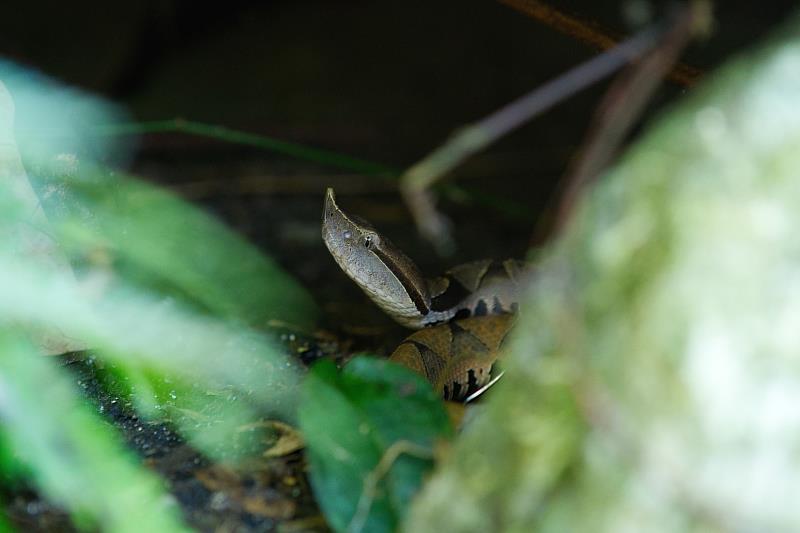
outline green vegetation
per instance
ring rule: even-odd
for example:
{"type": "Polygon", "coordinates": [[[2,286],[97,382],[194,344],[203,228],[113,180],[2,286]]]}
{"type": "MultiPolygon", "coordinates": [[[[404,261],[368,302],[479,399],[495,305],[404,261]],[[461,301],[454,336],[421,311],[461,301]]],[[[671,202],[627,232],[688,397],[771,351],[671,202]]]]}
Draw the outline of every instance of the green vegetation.
{"type": "Polygon", "coordinates": [[[411,499],[420,487],[424,476],[433,466],[434,446],[438,440],[451,437],[449,422],[441,401],[424,379],[405,368],[384,360],[361,357],[352,360],[340,373],[331,362],[321,362],[314,366],[304,385],[304,393],[300,411],[301,428],[307,443],[307,452],[313,474],[312,481],[316,496],[332,527],[338,531],[394,531],[405,516],[411,499]]]}
{"type": "Polygon", "coordinates": [[[800,517],[793,503],[800,492],[796,443],[800,430],[796,407],[800,399],[799,258],[796,232],[800,224],[800,108],[795,100],[800,92],[800,35],[796,18],[785,35],[757,53],[737,60],[661,119],[585,199],[564,239],[550,251],[519,323],[503,382],[477,419],[458,440],[453,453],[416,500],[406,531],[797,531],[800,517]]]}
{"type": "Polygon", "coordinates": [[[143,470],[110,429],[76,392],[73,378],[68,377],[55,359],[39,356],[88,346],[123,378],[130,400],[141,414],[171,421],[192,443],[213,458],[228,454],[233,428],[266,415],[294,420],[299,380],[299,365],[280,350],[265,331],[270,320],[286,321],[299,329],[312,329],[318,312],[312,298],[288,275],[213,218],[154,187],[106,169],[97,159],[105,155],[124,158],[124,151],[86,136],[84,124],[108,122],[114,110],[85,96],[24,75],[5,63],[0,76],[10,90],[0,85],[0,335],[0,449],[4,449],[3,471],[34,481],[39,489],[71,512],[76,524],[111,531],[173,531],[183,529],[171,499],[155,476],[143,470]]]}

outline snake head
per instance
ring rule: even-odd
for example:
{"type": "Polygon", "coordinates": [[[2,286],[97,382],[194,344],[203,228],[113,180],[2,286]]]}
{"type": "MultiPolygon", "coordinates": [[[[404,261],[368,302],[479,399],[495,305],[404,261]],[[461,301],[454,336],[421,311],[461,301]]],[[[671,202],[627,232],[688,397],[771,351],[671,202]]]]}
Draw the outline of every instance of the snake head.
{"type": "Polygon", "coordinates": [[[329,251],[342,270],[380,307],[396,321],[407,327],[418,328],[424,325],[423,319],[430,313],[431,299],[426,282],[415,263],[365,221],[348,215],[338,207],[333,189],[326,190],[322,221],[322,237],[329,251]]]}

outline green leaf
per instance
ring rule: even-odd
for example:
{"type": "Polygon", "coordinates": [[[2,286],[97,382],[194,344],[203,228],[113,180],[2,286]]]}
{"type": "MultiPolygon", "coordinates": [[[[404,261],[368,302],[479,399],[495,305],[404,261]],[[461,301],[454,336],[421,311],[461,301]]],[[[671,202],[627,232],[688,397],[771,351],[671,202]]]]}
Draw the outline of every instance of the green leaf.
{"type": "Polygon", "coordinates": [[[13,529],[4,513],[0,512],[0,533],[12,533],[16,530],[13,529]]]}
{"type": "Polygon", "coordinates": [[[35,489],[70,512],[78,525],[114,531],[170,531],[183,527],[158,478],[142,470],[111,430],[80,400],[66,376],[38,352],[62,353],[65,345],[91,346],[93,355],[121,378],[120,390],[141,415],[167,417],[192,444],[213,458],[236,457],[251,450],[237,444],[236,427],[268,415],[292,421],[299,387],[300,365],[261,330],[274,319],[303,330],[313,327],[318,310],[307,292],[288,274],[213,217],[162,190],[96,164],[107,160],[111,147],[84,134],[92,124],[110,117],[97,100],[38,77],[26,86],[29,74],[19,69],[9,92],[5,87],[13,67],[0,62],[0,473],[3,483],[12,476],[29,478],[35,489]],[[40,180],[36,196],[29,178],[34,171],[40,180]]]}
{"type": "MultiPolygon", "coordinates": [[[[58,125],[56,139],[45,136],[47,120],[31,122],[28,114],[15,115],[14,101],[30,97],[19,84],[11,95],[0,81],[0,322],[12,325],[50,353],[62,353],[65,345],[91,346],[96,357],[116,366],[134,406],[144,415],[168,416],[193,443],[211,456],[229,455],[228,437],[237,426],[267,415],[293,419],[299,383],[299,365],[261,329],[274,319],[302,328],[313,325],[317,309],[307,292],[275,264],[212,217],[157,188],[80,159],[75,153],[88,153],[92,145],[82,136],[68,137],[75,124],[58,125]],[[41,180],[38,198],[33,191],[18,152],[27,153],[26,167],[38,171],[41,180]],[[43,343],[43,338],[65,340],[43,343]],[[22,138],[14,132],[27,131],[22,138]]],[[[65,117],[77,118],[84,106],[78,105],[74,92],[39,86],[30,89],[48,92],[64,109],[77,108],[65,117]]]]}
{"type": "Polygon", "coordinates": [[[290,417],[295,401],[298,365],[279,351],[267,338],[223,321],[188,311],[170,302],[159,301],[154,295],[139,291],[119,289],[90,300],[84,291],[64,276],[49,275],[30,262],[17,261],[0,253],[0,317],[14,323],[34,326],[42,324],[52,325],[72,336],[84,339],[98,349],[98,353],[128,369],[149,369],[169,378],[180,376],[189,381],[199,381],[210,388],[229,387],[249,392],[263,408],[274,407],[290,417]]]}
{"type": "Polygon", "coordinates": [[[306,440],[314,491],[332,527],[338,531],[394,531],[403,518],[410,502],[433,463],[433,447],[437,440],[450,437],[451,429],[441,400],[423,379],[405,368],[386,361],[360,356],[349,363],[340,374],[332,362],[322,361],[313,367],[304,384],[299,413],[300,426],[306,440]]]}
{"type": "Polygon", "coordinates": [[[0,241],[0,247],[13,252],[39,252],[45,239],[49,248],[62,248],[81,279],[104,268],[148,288],[154,288],[216,315],[262,329],[274,320],[306,331],[313,328],[319,311],[309,293],[276,263],[203,210],[182,201],[173,194],[106,166],[108,161],[124,161],[131,148],[109,138],[88,134],[99,124],[119,121],[123,115],[119,109],[97,98],[0,60],[0,241]],[[34,197],[28,178],[39,197],[34,197]]]}
{"type": "Polygon", "coordinates": [[[210,215],[178,198],[170,192],[100,166],[72,159],[63,159],[28,164],[40,190],[59,190],[59,195],[40,195],[51,222],[51,231],[76,265],[81,263],[95,267],[98,251],[130,280],[171,294],[222,317],[263,329],[275,320],[307,331],[312,329],[320,312],[310,294],[276,263],[210,215]]]}

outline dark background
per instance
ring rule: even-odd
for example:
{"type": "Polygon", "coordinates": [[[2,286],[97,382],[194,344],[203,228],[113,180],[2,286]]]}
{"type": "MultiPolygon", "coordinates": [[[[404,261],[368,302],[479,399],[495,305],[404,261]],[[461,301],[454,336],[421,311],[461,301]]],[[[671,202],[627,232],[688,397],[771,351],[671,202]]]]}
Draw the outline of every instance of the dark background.
{"type": "MultiPolygon", "coordinates": [[[[386,1],[230,1],[207,5],[189,0],[151,1],[132,2],[5,2],[0,24],[0,54],[124,105],[138,121],[187,118],[329,149],[404,168],[441,143],[456,128],[477,119],[598,53],[595,49],[493,0],[404,2],[386,1]]],[[[358,295],[327,257],[319,237],[319,214],[324,186],[335,185],[343,206],[368,218],[419,261],[428,275],[460,260],[489,256],[523,256],[543,207],[553,205],[553,189],[578,144],[605,85],[598,85],[563,103],[479,155],[453,173],[453,179],[510,200],[528,209],[523,217],[481,207],[468,199],[445,199],[440,206],[456,223],[456,257],[441,259],[417,237],[391,183],[212,139],[177,133],[147,135],[140,139],[132,171],[174,187],[188,198],[209,208],[272,254],[315,291],[322,303],[358,295]]],[[[787,17],[793,2],[719,2],[713,35],[689,49],[683,60],[709,74],[732,54],[753,45],[787,17]]],[[[626,36],[634,31],[629,13],[660,11],[647,2],[594,2],[573,0],[552,2],[552,6],[626,36]]],[[[644,120],[687,90],[667,81],[653,101],[644,120]]]]}

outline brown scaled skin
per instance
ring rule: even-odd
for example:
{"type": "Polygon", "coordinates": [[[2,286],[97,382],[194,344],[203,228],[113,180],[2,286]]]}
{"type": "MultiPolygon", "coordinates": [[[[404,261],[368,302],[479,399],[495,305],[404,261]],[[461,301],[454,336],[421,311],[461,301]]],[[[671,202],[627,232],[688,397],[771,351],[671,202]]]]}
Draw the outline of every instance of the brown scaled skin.
{"type": "Polygon", "coordinates": [[[446,400],[461,400],[490,381],[492,368],[499,355],[501,347],[515,321],[515,314],[500,314],[491,316],[467,318],[421,330],[407,337],[390,356],[390,360],[404,365],[426,378],[446,400]]]}

